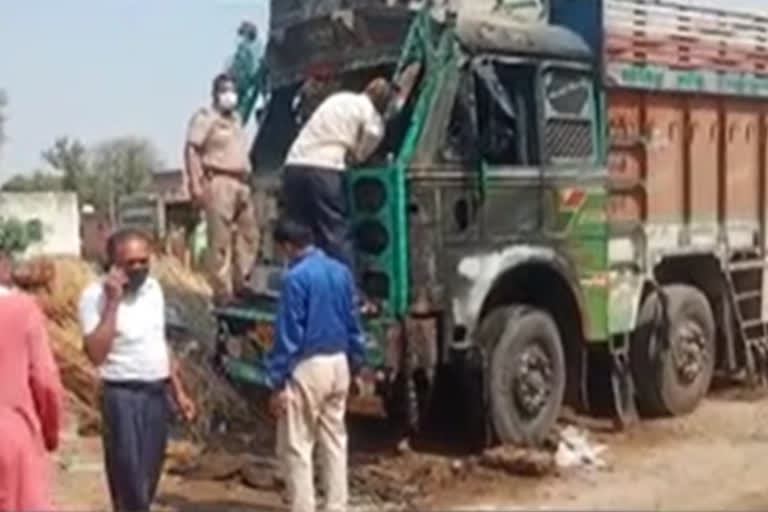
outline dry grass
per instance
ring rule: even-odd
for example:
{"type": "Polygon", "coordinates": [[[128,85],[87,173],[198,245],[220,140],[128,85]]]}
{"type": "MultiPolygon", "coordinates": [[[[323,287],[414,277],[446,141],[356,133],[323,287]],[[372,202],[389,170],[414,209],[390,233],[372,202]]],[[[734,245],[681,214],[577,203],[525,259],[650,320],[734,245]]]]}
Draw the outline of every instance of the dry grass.
{"type": "MultiPolygon", "coordinates": [[[[92,269],[82,260],[72,257],[57,257],[45,259],[47,263],[52,264],[54,270],[46,281],[32,280],[26,283],[25,289],[35,296],[48,321],[48,331],[54,355],[59,367],[63,383],[68,393],[68,403],[78,420],[79,431],[89,433],[99,430],[99,419],[96,410],[99,395],[96,371],[87,359],[82,349],[82,339],[77,320],[77,307],[80,294],[87,284],[95,278],[92,269]]],[[[33,260],[29,265],[34,266],[41,260],[33,260]]]]}
{"type": "Polygon", "coordinates": [[[185,325],[194,339],[208,346],[212,343],[215,333],[215,325],[210,310],[212,291],[206,280],[201,274],[189,270],[177,259],[171,256],[162,256],[155,261],[153,267],[153,274],[162,284],[165,294],[166,304],[176,309],[185,325]]]}

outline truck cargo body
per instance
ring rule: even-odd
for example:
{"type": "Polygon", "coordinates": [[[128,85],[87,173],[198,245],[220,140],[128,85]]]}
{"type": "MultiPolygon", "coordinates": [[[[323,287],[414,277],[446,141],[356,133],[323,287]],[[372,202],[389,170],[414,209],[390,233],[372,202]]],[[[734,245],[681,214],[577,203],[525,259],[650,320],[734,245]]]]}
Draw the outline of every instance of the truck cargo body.
{"type": "Polygon", "coordinates": [[[678,247],[690,247],[711,251],[726,243],[730,250],[762,250],[766,205],[765,177],[767,152],[766,133],[768,99],[711,96],[689,93],[649,92],[613,87],[608,90],[609,120],[611,142],[608,163],[613,190],[609,210],[610,218],[619,226],[646,226],[649,253],[670,251],[678,247]]]}
{"type": "MultiPolygon", "coordinates": [[[[630,260],[628,239],[621,234],[644,232],[642,265],[650,274],[664,256],[687,253],[709,254],[718,259],[727,271],[727,263],[736,257],[762,260],[766,246],[766,177],[768,161],[768,52],[768,12],[729,11],[688,3],[657,0],[604,0],[602,19],[602,39],[600,48],[605,85],[609,142],[607,158],[611,191],[608,212],[615,235],[611,245],[611,260],[620,263],[630,260]]],[[[761,319],[767,321],[766,300],[762,298],[761,319]]]]}

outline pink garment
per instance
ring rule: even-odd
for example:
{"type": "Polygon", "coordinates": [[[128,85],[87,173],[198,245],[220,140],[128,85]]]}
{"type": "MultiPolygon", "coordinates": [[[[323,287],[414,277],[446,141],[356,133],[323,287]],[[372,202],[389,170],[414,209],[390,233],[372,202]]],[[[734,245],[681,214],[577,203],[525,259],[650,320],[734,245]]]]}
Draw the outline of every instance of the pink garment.
{"type": "Polygon", "coordinates": [[[18,292],[9,292],[0,286],[0,511],[13,510],[52,510],[49,461],[46,452],[55,450],[58,445],[62,406],[62,385],[49,343],[43,314],[32,297],[18,292]]]}

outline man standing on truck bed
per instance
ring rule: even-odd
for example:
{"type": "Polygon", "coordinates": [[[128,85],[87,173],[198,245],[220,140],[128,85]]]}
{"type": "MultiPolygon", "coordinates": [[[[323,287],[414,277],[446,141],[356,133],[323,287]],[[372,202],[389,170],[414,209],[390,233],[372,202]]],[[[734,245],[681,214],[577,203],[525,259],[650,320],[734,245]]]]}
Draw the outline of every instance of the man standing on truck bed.
{"type": "Polygon", "coordinates": [[[236,111],[237,103],[236,84],[231,76],[222,73],[214,79],[212,89],[213,101],[211,107],[204,107],[196,112],[189,123],[185,152],[186,177],[191,200],[204,209],[207,226],[207,266],[216,303],[223,303],[243,291],[257,255],[259,235],[252,195],[248,182],[250,171],[245,135],[240,118],[236,111]]]}
{"type": "Polygon", "coordinates": [[[325,461],[326,511],[331,512],[345,512],[347,505],[347,435],[344,421],[351,377],[362,366],[364,359],[363,334],[356,305],[354,280],[348,268],[312,245],[312,234],[310,228],[283,216],[278,222],[274,232],[275,243],[288,260],[288,268],[283,277],[279,305],[275,322],[275,342],[266,359],[268,382],[273,392],[269,407],[278,420],[278,452],[283,465],[292,512],[315,512],[315,492],[313,482],[313,448],[319,441],[325,461]]]}
{"type": "Polygon", "coordinates": [[[354,258],[349,241],[347,211],[343,175],[349,166],[363,163],[373,154],[383,139],[385,132],[384,115],[394,96],[395,89],[389,81],[383,78],[376,78],[368,84],[363,93],[342,91],[332,94],[319,105],[300,132],[288,153],[282,179],[282,192],[283,210],[287,216],[303,223],[312,229],[317,245],[330,256],[346,264],[352,269],[354,258]]]}

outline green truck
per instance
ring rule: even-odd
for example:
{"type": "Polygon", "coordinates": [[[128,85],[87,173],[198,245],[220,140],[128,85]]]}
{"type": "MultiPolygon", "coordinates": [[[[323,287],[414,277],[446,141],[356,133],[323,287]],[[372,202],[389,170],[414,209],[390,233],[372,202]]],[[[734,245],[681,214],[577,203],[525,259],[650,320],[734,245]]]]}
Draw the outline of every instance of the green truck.
{"type": "MultiPolygon", "coordinates": [[[[766,280],[768,161],[768,53],[765,43],[768,14],[718,8],[679,0],[548,0],[533,14],[519,15],[514,2],[466,2],[461,6],[364,1],[308,11],[295,2],[273,1],[273,20],[263,65],[254,73],[241,72],[241,89],[268,95],[252,150],[255,187],[263,203],[276,195],[282,161],[302,119],[295,107],[310,77],[323,76],[321,96],[339,88],[359,89],[370,77],[387,73],[411,91],[404,109],[388,123],[388,136],[370,162],[348,173],[348,193],[363,290],[380,304],[380,314],[366,319],[370,366],[377,370],[377,391],[391,416],[419,429],[438,412],[442,425],[474,426],[499,442],[533,444],[543,441],[566,406],[596,414],[608,410],[622,426],[641,416],[682,415],[694,410],[706,394],[716,372],[757,385],[765,380],[768,363],[766,280]]],[[[258,268],[259,297],[215,311],[220,325],[217,361],[235,379],[258,381],[260,359],[271,342],[270,326],[279,278],[267,245],[258,268]]]]}

